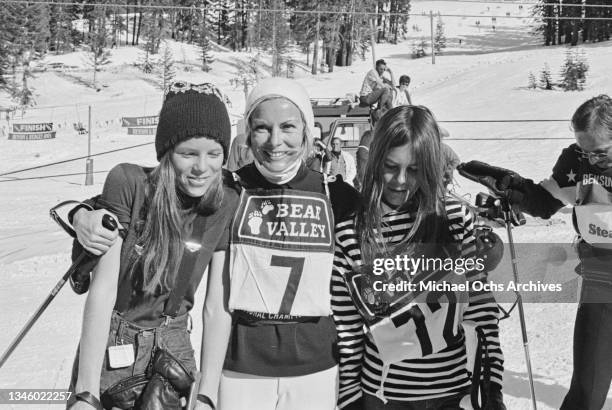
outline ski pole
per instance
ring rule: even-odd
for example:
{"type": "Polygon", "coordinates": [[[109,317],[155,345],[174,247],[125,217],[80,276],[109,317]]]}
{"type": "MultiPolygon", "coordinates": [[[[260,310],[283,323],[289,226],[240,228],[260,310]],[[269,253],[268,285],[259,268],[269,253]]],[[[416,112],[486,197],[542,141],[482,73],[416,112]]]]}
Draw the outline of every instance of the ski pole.
{"type": "MultiPolygon", "coordinates": [[[[81,263],[88,258],[93,258],[94,256],[84,250],[77,258],[51,291],[47,297],[20,331],[0,358],[0,369],[8,359],[12,353],[32,327],[56,296],[71,276],[78,268],[81,263]]],[[[102,225],[107,229],[113,231],[117,228],[117,224],[113,218],[109,215],[105,214],[102,220],[102,225]]]]}
{"type": "MultiPolygon", "coordinates": [[[[534,386],[533,375],[531,364],[529,348],[525,317],[522,299],[520,292],[514,290],[517,297],[517,303],[519,314],[519,318],[525,355],[527,369],[533,410],[537,410],[537,406],[534,386]]],[[[519,278],[517,260],[512,231],[513,218],[511,206],[507,200],[503,200],[504,204],[503,212],[509,243],[514,280],[515,284],[519,284],[519,278]]]]}

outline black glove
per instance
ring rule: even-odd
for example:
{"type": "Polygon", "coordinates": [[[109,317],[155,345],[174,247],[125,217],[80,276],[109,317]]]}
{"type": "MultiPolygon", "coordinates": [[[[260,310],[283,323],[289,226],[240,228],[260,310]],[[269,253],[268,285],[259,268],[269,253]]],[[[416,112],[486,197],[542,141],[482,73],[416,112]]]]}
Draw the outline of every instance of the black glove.
{"type": "Polygon", "coordinates": [[[509,211],[510,221],[512,225],[517,226],[523,225],[527,222],[521,211],[520,206],[510,201],[480,192],[476,197],[476,202],[475,204],[478,209],[478,215],[480,216],[496,222],[503,226],[506,222],[506,211],[509,211]]]}
{"type": "Polygon", "coordinates": [[[488,400],[486,404],[482,410],[506,410],[506,407],[503,402],[503,395],[500,387],[497,383],[491,382],[488,394],[488,400]]]}
{"type": "Polygon", "coordinates": [[[169,381],[159,374],[154,374],[148,384],[142,396],[139,409],[144,410],[181,410],[182,408],[179,394],[172,386],[169,381]]]}
{"type": "Polygon", "coordinates": [[[491,272],[496,268],[502,260],[504,251],[504,244],[500,237],[487,225],[475,225],[474,232],[476,239],[477,256],[483,258],[484,262],[485,272],[491,272]]]}
{"type": "Polygon", "coordinates": [[[168,351],[164,349],[158,349],[154,357],[153,364],[153,372],[161,375],[170,382],[170,383],[177,391],[183,395],[187,395],[194,379],[190,372],[183,366],[183,364],[168,351]]]}
{"type": "Polygon", "coordinates": [[[150,381],[142,395],[140,409],[153,410],[179,410],[182,408],[180,404],[180,397],[188,397],[190,387],[194,380],[193,376],[189,372],[178,359],[165,349],[158,349],[154,356],[152,364],[152,370],[153,374],[150,381]]]}
{"type": "Polygon", "coordinates": [[[524,196],[524,186],[527,180],[515,172],[504,168],[496,167],[480,161],[469,161],[471,162],[461,164],[456,168],[460,174],[466,178],[482,184],[488,188],[494,195],[505,198],[512,204],[520,205],[524,196]]]}

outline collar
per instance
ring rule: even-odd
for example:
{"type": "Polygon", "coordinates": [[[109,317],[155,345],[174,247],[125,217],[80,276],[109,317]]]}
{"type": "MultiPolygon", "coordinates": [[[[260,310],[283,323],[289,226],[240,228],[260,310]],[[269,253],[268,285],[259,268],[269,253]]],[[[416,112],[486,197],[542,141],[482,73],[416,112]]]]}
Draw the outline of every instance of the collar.
{"type": "MultiPolygon", "coordinates": [[[[289,181],[283,184],[276,184],[266,179],[259,170],[254,163],[249,164],[238,171],[239,176],[245,179],[248,184],[254,188],[260,188],[269,189],[280,188],[295,189],[309,191],[317,191],[313,188],[316,181],[310,181],[308,177],[310,175],[309,170],[305,163],[302,161],[295,176],[289,181]]],[[[313,174],[317,174],[314,171],[313,174]]]]}
{"type": "Polygon", "coordinates": [[[256,167],[259,172],[267,181],[276,185],[283,185],[290,181],[294,179],[298,172],[303,162],[301,159],[296,160],[289,168],[282,172],[272,172],[266,169],[264,165],[262,164],[255,158],[254,163],[256,167]]]}

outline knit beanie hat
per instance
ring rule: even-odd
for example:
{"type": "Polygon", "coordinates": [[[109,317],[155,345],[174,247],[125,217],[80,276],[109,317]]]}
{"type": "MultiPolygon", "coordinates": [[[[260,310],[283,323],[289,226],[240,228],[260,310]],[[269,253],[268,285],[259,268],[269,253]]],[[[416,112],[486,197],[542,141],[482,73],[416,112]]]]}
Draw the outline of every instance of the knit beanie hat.
{"type": "Polygon", "coordinates": [[[263,101],[271,97],[282,97],[287,99],[297,106],[304,118],[308,131],[308,135],[312,138],[314,127],[314,116],[309,96],[303,86],[295,80],[285,78],[275,77],[273,78],[267,78],[260,81],[251,92],[247,98],[245,112],[246,125],[248,125],[249,117],[257,106],[263,101]]]}
{"type": "Polygon", "coordinates": [[[224,103],[223,94],[213,85],[208,83],[196,85],[184,83],[173,83],[168,90],[159,117],[155,141],[155,145],[158,161],[169,150],[179,143],[196,136],[209,138],[216,141],[222,146],[224,154],[224,164],[228,157],[228,150],[231,138],[231,125],[227,109],[224,103]]]}

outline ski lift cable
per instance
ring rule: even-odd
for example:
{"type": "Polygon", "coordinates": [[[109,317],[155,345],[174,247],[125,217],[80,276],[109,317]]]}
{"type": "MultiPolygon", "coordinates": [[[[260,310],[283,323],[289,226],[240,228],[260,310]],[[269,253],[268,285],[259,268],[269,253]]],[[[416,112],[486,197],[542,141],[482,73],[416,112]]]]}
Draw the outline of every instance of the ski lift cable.
{"type": "MultiPolygon", "coordinates": [[[[59,164],[85,159],[96,156],[105,155],[107,154],[131,149],[148,145],[154,144],[154,142],[147,142],[149,143],[144,143],[127,147],[120,148],[112,150],[100,152],[94,154],[77,157],[55,162],[41,165],[8,172],[2,173],[1,172],[0,177],[37,169],[43,168],[59,164]]],[[[6,182],[5,180],[1,182],[6,182]]]]}
{"type": "MultiPolygon", "coordinates": [[[[18,178],[20,177],[12,177],[11,179],[1,180],[0,179],[0,183],[7,182],[12,182],[29,180],[40,179],[44,179],[60,177],[75,176],[82,175],[86,175],[88,172],[78,172],[76,173],[60,174],[48,175],[44,175],[32,177],[18,178]]],[[[93,174],[107,173],[111,170],[105,170],[103,171],[94,171],[93,174]]]]}
{"type": "MultiPolygon", "coordinates": [[[[351,12],[331,10],[291,10],[290,12],[296,14],[319,14],[360,15],[364,16],[369,15],[410,16],[416,17],[422,15],[418,13],[384,12],[351,12]]],[[[20,0],[4,0],[5,3],[22,4],[39,4],[69,6],[92,6],[125,8],[126,4],[112,3],[83,3],[72,1],[42,1],[20,0]]],[[[569,17],[565,18],[561,17],[514,16],[490,16],[459,14],[461,15],[452,15],[438,14],[443,17],[489,17],[512,18],[557,19],[600,20],[612,20],[612,18],[569,17]]],[[[281,9],[259,8],[227,8],[216,6],[209,6],[205,9],[212,11],[222,11],[259,12],[286,13],[288,10],[281,9]]],[[[192,6],[175,6],[135,4],[130,6],[131,8],[142,9],[182,10],[192,11],[192,6]]],[[[562,7],[580,7],[587,8],[591,7],[604,8],[612,8],[612,5],[563,4],[562,7]]],[[[552,6],[558,6],[559,4],[547,4],[543,7],[552,6]]],[[[519,3],[503,3],[506,4],[521,4],[519,3]]]]}

